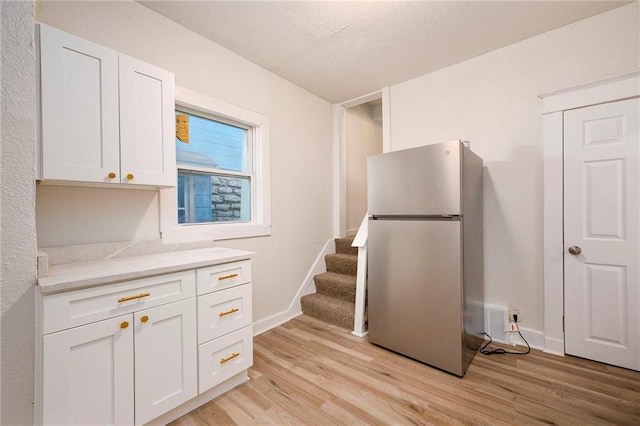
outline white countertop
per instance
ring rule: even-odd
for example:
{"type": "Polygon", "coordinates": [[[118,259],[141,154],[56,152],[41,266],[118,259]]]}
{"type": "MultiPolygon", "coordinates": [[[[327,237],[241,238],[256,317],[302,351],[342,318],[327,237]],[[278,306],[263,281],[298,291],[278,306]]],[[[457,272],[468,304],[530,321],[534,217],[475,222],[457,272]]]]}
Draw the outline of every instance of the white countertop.
{"type": "Polygon", "coordinates": [[[255,253],[247,251],[216,247],[202,249],[178,251],[140,256],[116,258],[112,259],[68,264],[50,265],[48,276],[39,278],[38,285],[42,294],[49,294],[96,286],[127,280],[220,264],[251,258],[255,253]]]}

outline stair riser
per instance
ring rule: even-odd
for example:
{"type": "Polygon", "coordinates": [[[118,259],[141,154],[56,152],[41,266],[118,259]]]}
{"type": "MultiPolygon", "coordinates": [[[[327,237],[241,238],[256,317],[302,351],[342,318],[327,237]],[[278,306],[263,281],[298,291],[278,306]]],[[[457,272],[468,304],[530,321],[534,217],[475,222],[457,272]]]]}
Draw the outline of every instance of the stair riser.
{"type": "Polygon", "coordinates": [[[349,302],[355,303],[355,287],[352,289],[345,288],[341,286],[338,286],[333,283],[329,282],[320,281],[315,283],[316,292],[322,294],[342,300],[349,302]]]}
{"type": "Polygon", "coordinates": [[[355,257],[346,258],[333,255],[326,255],[325,260],[327,271],[342,274],[351,275],[355,276],[357,273],[357,258],[355,257]]]}
{"type": "Polygon", "coordinates": [[[358,247],[351,247],[353,240],[353,236],[348,238],[343,238],[335,239],[336,253],[340,253],[354,255],[358,255],[358,247]]]}
{"type": "Polygon", "coordinates": [[[328,323],[333,324],[346,329],[353,329],[354,319],[354,310],[350,306],[349,308],[340,306],[329,306],[318,302],[314,295],[308,295],[301,298],[302,309],[303,313],[328,323]]]}

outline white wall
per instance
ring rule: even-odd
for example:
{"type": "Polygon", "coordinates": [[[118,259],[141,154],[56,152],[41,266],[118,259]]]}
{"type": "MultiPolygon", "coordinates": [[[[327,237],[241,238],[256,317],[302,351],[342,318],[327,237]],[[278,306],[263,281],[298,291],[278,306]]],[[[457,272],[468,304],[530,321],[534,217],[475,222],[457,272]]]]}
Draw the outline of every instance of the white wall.
{"type": "MultiPolygon", "coordinates": [[[[216,245],[255,251],[257,255],[254,261],[254,320],[260,320],[287,309],[319,251],[332,234],[331,187],[332,178],[331,107],[329,103],[134,2],[37,2],[36,16],[39,21],[175,72],[176,84],[256,112],[271,117],[271,139],[272,236],[268,237],[220,241],[216,245]]],[[[66,188],[40,185],[37,192],[38,243],[41,247],[141,239],[146,240],[159,239],[158,225],[157,193],[143,191],[66,188]]]]}
{"type": "Polygon", "coordinates": [[[1,115],[0,122],[0,233],[2,237],[0,245],[1,308],[0,349],[0,382],[1,396],[0,425],[27,425],[33,423],[34,361],[34,286],[36,279],[36,237],[34,203],[34,168],[36,128],[35,121],[35,58],[33,40],[33,2],[6,2],[0,2],[1,53],[0,58],[1,115]]]}
{"type": "Polygon", "coordinates": [[[347,190],[347,233],[354,234],[358,229],[367,210],[367,156],[378,154],[382,153],[382,126],[371,118],[370,108],[368,104],[365,104],[346,109],[346,160],[347,190]]]}
{"type": "Polygon", "coordinates": [[[391,87],[391,133],[392,149],[396,150],[460,138],[471,141],[471,149],[484,158],[485,242],[485,302],[496,305],[516,304],[521,308],[525,328],[543,331],[543,183],[542,103],[538,95],[551,91],[634,71],[640,69],[640,56],[639,2],[626,6],[500,49],[452,66],[391,87]]]}

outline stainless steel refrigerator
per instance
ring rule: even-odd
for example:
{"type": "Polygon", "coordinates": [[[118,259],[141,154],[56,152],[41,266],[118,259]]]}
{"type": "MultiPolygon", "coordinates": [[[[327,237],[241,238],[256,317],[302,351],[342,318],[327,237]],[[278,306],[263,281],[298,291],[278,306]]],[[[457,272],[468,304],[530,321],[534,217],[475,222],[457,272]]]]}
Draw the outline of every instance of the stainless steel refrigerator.
{"type": "Polygon", "coordinates": [[[367,184],[369,223],[368,254],[368,337],[371,342],[430,365],[462,377],[483,340],[484,322],[483,297],[483,231],[482,160],[459,140],[368,157],[367,184]]]}

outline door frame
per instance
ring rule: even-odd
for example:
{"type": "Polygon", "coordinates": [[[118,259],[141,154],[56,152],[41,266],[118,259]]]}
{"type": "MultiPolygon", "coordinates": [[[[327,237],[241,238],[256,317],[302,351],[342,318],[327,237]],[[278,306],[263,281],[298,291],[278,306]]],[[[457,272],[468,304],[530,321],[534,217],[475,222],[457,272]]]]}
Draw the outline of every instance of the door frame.
{"type": "Polygon", "coordinates": [[[540,95],[543,102],[544,189],[544,341],[544,352],[565,356],[564,339],[564,272],[563,179],[564,154],[563,133],[563,113],[567,110],[631,98],[640,97],[640,71],[540,95]]]}
{"type": "Polygon", "coordinates": [[[334,238],[346,236],[347,226],[347,205],[346,158],[347,154],[346,142],[346,109],[378,99],[382,99],[382,123],[383,153],[391,152],[390,105],[390,88],[386,87],[380,90],[340,103],[333,105],[333,217],[334,238]]]}

